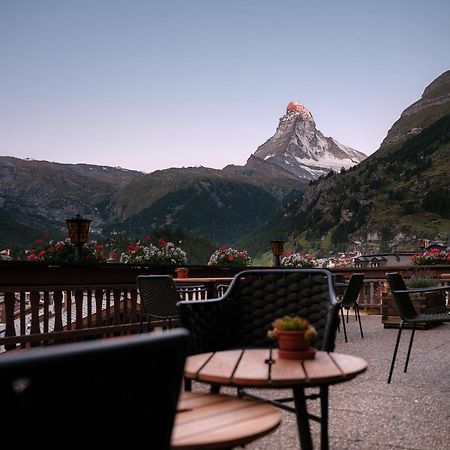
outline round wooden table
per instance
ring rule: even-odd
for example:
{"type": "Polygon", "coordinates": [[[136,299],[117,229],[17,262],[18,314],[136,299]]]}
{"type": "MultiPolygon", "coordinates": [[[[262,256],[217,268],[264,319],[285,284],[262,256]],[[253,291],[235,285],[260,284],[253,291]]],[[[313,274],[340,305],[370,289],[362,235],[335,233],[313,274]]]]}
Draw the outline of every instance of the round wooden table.
{"type": "Polygon", "coordinates": [[[277,349],[240,349],[194,355],[187,358],[184,374],[186,378],[218,385],[229,385],[241,388],[249,387],[258,388],[292,388],[300,441],[303,449],[313,449],[309,424],[309,420],[304,389],[310,387],[319,387],[321,402],[321,449],[328,449],[328,385],[349,381],[365,371],[368,365],[366,361],[358,357],[338,353],[317,351],[315,359],[303,360],[278,359],[277,349]]]}
{"type": "Polygon", "coordinates": [[[244,399],[227,395],[183,392],[178,403],[178,409],[172,434],[171,448],[175,450],[214,449],[221,449],[244,445],[271,432],[279,426],[282,416],[280,410],[267,403],[256,400],[244,399]]]}

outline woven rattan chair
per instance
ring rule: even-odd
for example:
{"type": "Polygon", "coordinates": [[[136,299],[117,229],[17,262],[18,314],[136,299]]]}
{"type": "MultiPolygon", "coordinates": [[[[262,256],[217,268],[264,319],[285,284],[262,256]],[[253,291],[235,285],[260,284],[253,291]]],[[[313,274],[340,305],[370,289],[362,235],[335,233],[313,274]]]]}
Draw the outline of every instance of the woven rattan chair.
{"type": "MultiPolygon", "coordinates": [[[[181,325],[191,332],[191,345],[189,353],[193,354],[247,347],[269,347],[274,345],[274,341],[268,338],[267,331],[271,329],[273,320],[284,315],[298,315],[309,320],[319,333],[311,344],[319,350],[334,351],[339,308],[334,292],[331,271],[318,269],[270,269],[243,271],[236,275],[223,297],[199,302],[179,302],[178,307],[181,325]]],[[[320,387],[320,393],[306,397],[310,399],[320,398],[322,405],[322,435],[327,436],[328,418],[328,408],[323,406],[328,404],[328,387],[320,387]]],[[[293,399],[285,398],[270,402],[289,411],[296,411],[285,403],[293,399]]],[[[240,395],[249,395],[246,391],[240,390],[240,395]]]]}
{"type": "Polygon", "coordinates": [[[229,288],[230,284],[218,284],[216,288],[218,297],[220,297],[224,295],[228,288],[229,288]]]}
{"type": "Polygon", "coordinates": [[[178,314],[176,305],[180,297],[173,279],[170,275],[139,275],[136,279],[141,302],[141,332],[144,319],[148,321],[155,320],[164,320],[168,322],[169,327],[174,319],[178,319],[178,314]]]}
{"type": "Polygon", "coordinates": [[[363,287],[364,273],[355,273],[351,275],[348,285],[345,290],[342,300],[340,303],[340,309],[343,327],[345,342],[348,342],[347,336],[346,325],[344,315],[344,310],[346,310],[346,320],[348,325],[349,317],[349,311],[352,306],[355,311],[355,318],[359,323],[360,333],[362,338],[364,337],[363,332],[360,315],[359,308],[357,301],[362,285],[363,287]]]}
{"type": "Polygon", "coordinates": [[[2,438],[10,442],[17,442],[17,448],[32,448],[39,444],[49,450],[109,449],[116,450],[146,448],[169,449],[187,350],[188,332],[178,328],[155,335],[145,334],[79,343],[74,343],[29,349],[23,352],[12,352],[0,358],[0,402],[2,406],[2,438]]]}
{"type": "Polygon", "coordinates": [[[400,316],[400,324],[391,364],[390,370],[387,383],[391,382],[394,367],[401,336],[402,330],[405,324],[413,325],[404,369],[405,374],[407,372],[411,351],[417,324],[450,322],[450,314],[446,313],[430,314],[424,313],[418,314],[415,309],[409,294],[416,293],[420,293],[438,291],[449,290],[450,286],[422,288],[417,288],[407,289],[403,277],[398,273],[394,272],[385,274],[396,303],[400,316]]]}

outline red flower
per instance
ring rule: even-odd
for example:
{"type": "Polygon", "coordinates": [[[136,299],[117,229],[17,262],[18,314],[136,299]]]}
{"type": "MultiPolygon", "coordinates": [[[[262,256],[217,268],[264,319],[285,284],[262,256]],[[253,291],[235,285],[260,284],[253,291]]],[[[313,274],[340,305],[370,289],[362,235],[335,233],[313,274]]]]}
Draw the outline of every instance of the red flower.
{"type": "Polygon", "coordinates": [[[232,255],[228,255],[227,258],[228,261],[232,262],[234,260],[234,256],[232,255]]]}
{"type": "Polygon", "coordinates": [[[167,245],[167,241],[163,240],[165,239],[160,238],[159,240],[158,238],[158,243],[160,247],[165,248],[167,245]]]}
{"type": "Polygon", "coordinates": [[[43,257],[46,253],[46,251],[45,250],[41,250],[38,255],[38,257],[43,257]]]}
{"type": "Polygon", "coordinates": [[[225,245],[223,245],[223,246],[219,248],[220,253],[221,252],[225,252],[227,250],[227,246],[225,245]]]}
{"type": "Polygon", "coordinates": [[[39,240],[36,240],[35,244],[39,246],[42,246],[44,243],[42,239],[37,239],[39,240]]]}
{"type": "Polygon", "coordinates": [[[152,240],[152,237],[150,235],[146,235],[144,238],[144,241],[148,242],[152,240]]]}

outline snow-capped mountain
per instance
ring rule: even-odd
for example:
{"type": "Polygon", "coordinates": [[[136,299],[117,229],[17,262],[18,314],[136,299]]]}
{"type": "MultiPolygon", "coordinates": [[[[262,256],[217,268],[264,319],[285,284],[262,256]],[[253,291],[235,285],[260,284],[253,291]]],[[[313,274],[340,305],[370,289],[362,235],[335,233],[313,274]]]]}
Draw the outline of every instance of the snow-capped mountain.
{"type": "Polygon", "coordinates": [[[348,168],[364,160],[367,156],[363,153],[342,144],[330,137],[326,137],[317,129],[311,113],[307,108],[295,101],[291,101],[287,107],[286,113],[280,120],[275,134],[259,147],[254,154],[257,157],[276,164],[293,173],[300,178],[315,179],[331,170],[340,171],[342,167],[348,168]]]}

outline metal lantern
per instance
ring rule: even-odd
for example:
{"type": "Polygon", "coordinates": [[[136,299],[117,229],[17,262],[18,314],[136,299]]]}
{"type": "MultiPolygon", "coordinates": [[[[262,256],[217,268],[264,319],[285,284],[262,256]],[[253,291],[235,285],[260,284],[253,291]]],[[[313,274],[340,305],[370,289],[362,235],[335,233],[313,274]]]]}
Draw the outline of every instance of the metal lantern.
{"type": "Polygon", "coordinates": [[[283,252],[285,240],[272,240],[271,242],[271,246],[272,252],[275,258],[276,264],[276,266],[280,266],[281,262],[280,263],[283,252]]]}
{"type": "Polygon", "coordinates": [[[83,245],[87,242],[88,238],[90,224],[91,220],[81,218],[78,213],[75,218],[66,219],[66,223],[70,240],[75,246],[75,252],[74,261],[82,261],[82,249],[83,245]]]}

